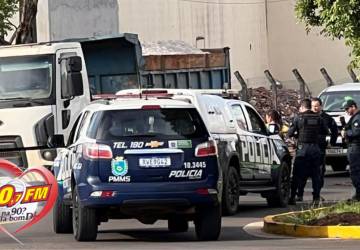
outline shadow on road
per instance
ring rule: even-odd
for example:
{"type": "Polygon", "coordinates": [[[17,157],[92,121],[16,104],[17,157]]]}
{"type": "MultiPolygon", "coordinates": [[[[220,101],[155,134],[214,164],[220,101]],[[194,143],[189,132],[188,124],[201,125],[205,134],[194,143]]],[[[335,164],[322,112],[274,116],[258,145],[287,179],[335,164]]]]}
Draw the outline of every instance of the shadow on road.
{"type": "MultiPolygon", "coordinates": [[[[125,230],[104,230],[99,232],[100,234],[121,234],[121,238],[117,238],[113,235],[111,239],[98,239],[97,242],[131,242],[135,241],[156,242],[194,242],[194,243],[198,242],[195,236],[194,228],[191,228],[187,233],[172,233],[168,232],[166,228],[162,229],[145,229],[141,230],[137,229],[125,230]],[[127,236],[131,238],[125,238],[122,236],[127,236]]],[[[219,241],[238,241],[261,240],[270,240],[268,239],[255,237],[248,234],[243,230],[243,224],[238,226],[226,226],[222,227],[221,237],[220,235],[219,241]]]]}

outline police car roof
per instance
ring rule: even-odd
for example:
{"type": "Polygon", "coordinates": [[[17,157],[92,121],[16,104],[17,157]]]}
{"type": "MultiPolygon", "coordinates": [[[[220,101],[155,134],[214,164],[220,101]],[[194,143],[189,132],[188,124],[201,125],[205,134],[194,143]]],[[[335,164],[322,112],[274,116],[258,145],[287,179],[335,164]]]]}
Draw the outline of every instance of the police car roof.
{"type": "MultiPolygon", "coordinates": [[[[154,91],[154,92],[159,91],[165,91],[169,94],[171,94],[177,97],[176,99],[180,100],[180,96],[186,97],[184,98],[189,97],[198,98],[202,96],[212,96],[212,98],[216,100],[221,101],[225,104],[236,101],[237,103],[241,103],[249,105],[251,105],[250,103],[236,99],[227,99],[222,97],[221,95],[225,93],[239,92],[235,90],[230,89],[232,90],[216,89],[172,89],[158,88],[154,88],[152,89],[148,89],[144,90],[149,92],[154,91]]],[[[121,90],[116,93],[117,94],[137,94],[142,90],[136,89],[127,89],[125,90],[121,90]]]]}
{"type": "Polygon", "coordinates": [[[116,110],[137,109],[141,109],[145,106],[159,106],[162,108],[195,108],[195,106],[189,103],[182,101],[170,99],[146,98],[148,99],[142,98],[119,98],[108,101],[99,100],[92,103],[85,108],[85,110],[93,111],[110,110],[116,110]]]}
{"type": "Polygon", "coordinates": [[[323,92],[331,92],[348,91],[359,91],[360,89],[360,83],[344,83],[339,85],[331,86],[325,89],[323,92]]]}

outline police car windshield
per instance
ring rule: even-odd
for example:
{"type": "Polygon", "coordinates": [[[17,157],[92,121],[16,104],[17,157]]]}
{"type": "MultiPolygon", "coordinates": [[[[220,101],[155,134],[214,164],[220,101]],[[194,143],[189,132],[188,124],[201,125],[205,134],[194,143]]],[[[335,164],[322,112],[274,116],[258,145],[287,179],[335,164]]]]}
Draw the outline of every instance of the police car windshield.
{"type": "Polygon", "coordinates": [[[323,107],[324,111],[335,112],[339,112],[344,111],[343,108],[344,103],[349,99],[353,99],[356,103],[360,103],[360,91],[340,91],[338,92],[327,92],[323,93],[320,97],[323,103],[323,107]]]}
{"type": "Polygon", "coordinates": [[[154,137],[179,138],[191,138],[208,137],[206,129],[199,115],[195,109],[158,109],[154,110],[115,110],[99,111],[94,114],[91,120],[89,128],[87,132],[88,137],[99,140],[115,140],[126,137],[130,138],[137,137],[154,137]]]}

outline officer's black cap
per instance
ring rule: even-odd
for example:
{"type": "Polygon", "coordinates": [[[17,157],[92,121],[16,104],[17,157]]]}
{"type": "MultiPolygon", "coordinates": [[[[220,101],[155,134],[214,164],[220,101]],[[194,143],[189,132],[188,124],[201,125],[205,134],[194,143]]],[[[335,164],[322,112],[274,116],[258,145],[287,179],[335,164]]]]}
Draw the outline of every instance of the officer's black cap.
{"type": "Polygon", "coordinates": [[[357,106],[356,102],[354,100],[350,99],[351,100],[347,100],[343,106],[343,110],[344,108],[345,110],[351,107],[352,106],[357,106]]]}

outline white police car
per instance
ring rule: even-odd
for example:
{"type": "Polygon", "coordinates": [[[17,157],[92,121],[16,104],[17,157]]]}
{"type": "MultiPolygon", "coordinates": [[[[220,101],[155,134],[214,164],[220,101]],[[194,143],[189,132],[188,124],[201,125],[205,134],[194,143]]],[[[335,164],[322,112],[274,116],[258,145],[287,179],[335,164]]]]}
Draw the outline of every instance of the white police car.
{"type": "MultiPolygon", "coordinates": [[[[199,240],[216,240],[219,236],[221,228],[221,172],[219,168],[216,143],[212,139],[198,112],[194,106],[183,101],[135,96],[131,98],[119,98],[114,100],[98,101],[88,106],[78,118],[71,132],[67,147],[58,156],[54,163],[54,171],[59,184],[59,197],[54,210],[54,229],[56,233],[68,233],[73,231],[76,239],[80,241],[96,240],[98,225],[110,219],[120,219],[135,218],[146,224],[151,224],[158,220],[168,220],[169,231],[180,232],[188,231],[188,221],[194,221],[196,234],[199,240]]],[[[50,138],[50,144],[57,146],[63,144],[61,136],[56,135],[50,138]]]]}
{"type": "MultiPolygon", "coordinates": [[[[258,193],[265,198],[270,206],[285,207],[288,203],[290,192],[291,158],[287,147],[285,143],[277,133],[270,133],[261,117],[255,109],[248,103],[239,100],[221,97],[223,90],[200,90],[178,89],[154,89],[152,90],[142,90],[147,94],[159,92],[167,93],[171,98],[194,104],[197,108],[205,123],[211,135],[216,141],[218,149],[218,155],[221,169],[223,173],[223,179],[222,212],[228,215],[232,215],[237,212],[239,205],[239,196],[251,193],[258,193]]],[[[124,90],[117,92],[120,94],[139,94],[139,89],[124,90]]]]}

